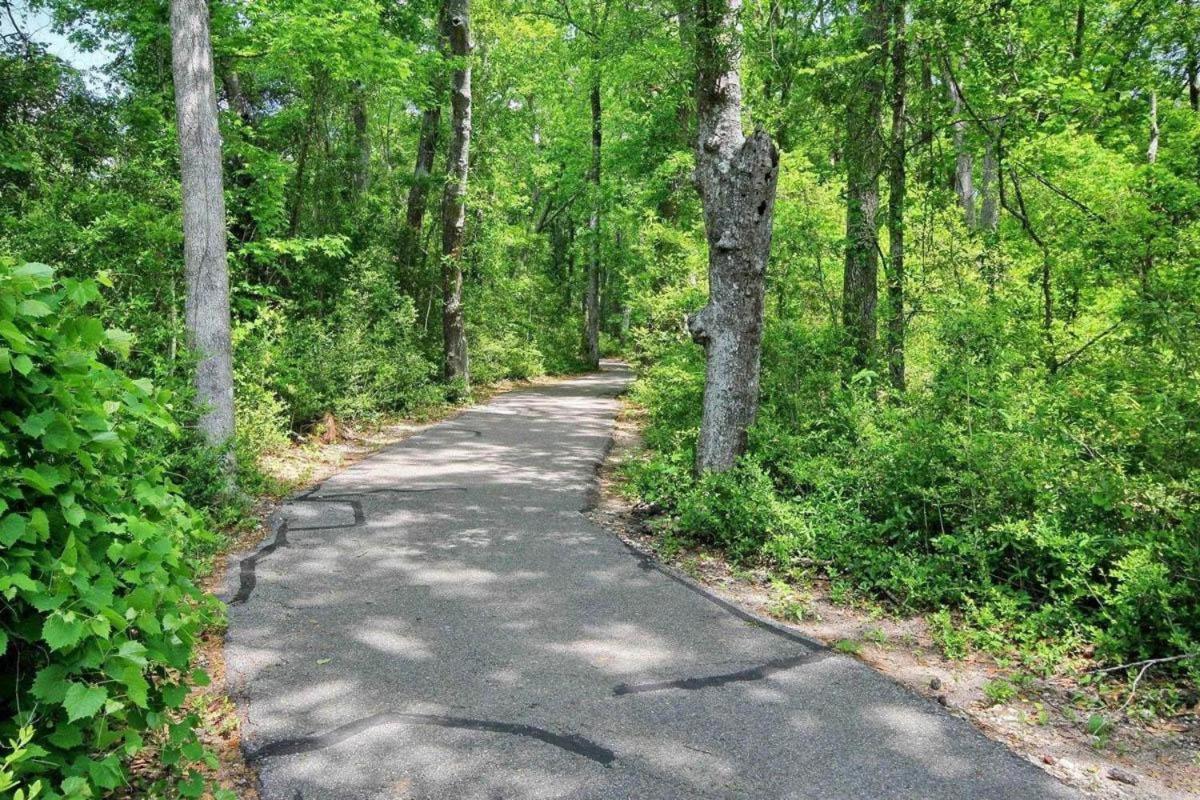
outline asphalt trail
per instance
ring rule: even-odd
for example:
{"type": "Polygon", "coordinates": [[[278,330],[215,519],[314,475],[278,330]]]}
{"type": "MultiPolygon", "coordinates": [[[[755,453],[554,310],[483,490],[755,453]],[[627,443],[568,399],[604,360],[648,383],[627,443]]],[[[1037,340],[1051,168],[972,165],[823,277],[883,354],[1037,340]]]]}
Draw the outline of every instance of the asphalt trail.
{"type": "Polygon", "coordinates": [[[230,571],[227,675],[245,718],[242,743],[261,775],[263,800],[522,800],[526,798],[688,799],[692,798],[1000,800],[1078,796],[954,716],[851,659],[822,649],[788,628],[758,619],[631,550],[580,513],[596,502],[596,471],[610,445],[613,420],[630,375],[616,364],[598,374],[501,396],[361,462],[284,506],[271,542],[238,558],[230,571]]]}

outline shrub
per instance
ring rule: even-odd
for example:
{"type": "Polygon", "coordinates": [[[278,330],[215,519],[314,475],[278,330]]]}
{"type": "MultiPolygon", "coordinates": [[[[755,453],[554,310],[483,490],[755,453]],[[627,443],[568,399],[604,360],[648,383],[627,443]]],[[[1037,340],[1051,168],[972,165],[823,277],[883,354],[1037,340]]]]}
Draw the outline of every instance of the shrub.
{"type": "MultiPolygon", "coordinates": [[[[96,281],[56,280],[49,266],[0,261],[0,589],[4,602],[0,615],[0,739],[15,744],[0,768],[0,780],[27,790],[40,786],[42,798],[91,798],[125,781],[124,760],[146,747],[145,735],[167,729],[161,753],[168,764],[181,764],[203,756],[188,719],[178,713],[190,682],[207,680],[188,671],[195,639],[217,610],[195,585],[184,551],[185,538],[205,535],[194,512],[176,495],[161,466],[132,445],[143,427],[170,431],[176,427],[163,405],[170,398],[144,380],[135,380],[109,365],[129,344],[127,335],[105,327],[84,309],[100,295],[96,281]]],[[[199,792],[199,777],[194,773],[184,789],[199,792]]]]}

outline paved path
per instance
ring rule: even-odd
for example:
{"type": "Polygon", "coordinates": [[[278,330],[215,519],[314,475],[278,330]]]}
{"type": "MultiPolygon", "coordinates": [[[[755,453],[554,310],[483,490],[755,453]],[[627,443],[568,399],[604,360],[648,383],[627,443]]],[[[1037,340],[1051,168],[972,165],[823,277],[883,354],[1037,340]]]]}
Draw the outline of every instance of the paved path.
{"type": "Polygon", "coordinates": [[[612,366],[601,374],[502,396],[365,460],[287,505],[277,539],[231,569],[227,674],[247,717],[242,740],[261,776],[264,800],[523,800],[530,797],[689,800],[693,798],[1032,799],[1077,796],[948,713],[849,658],[832,654],[781,628],[759,625],[650,565],[579,512],[588,505],[627,374],[612,366]]]}

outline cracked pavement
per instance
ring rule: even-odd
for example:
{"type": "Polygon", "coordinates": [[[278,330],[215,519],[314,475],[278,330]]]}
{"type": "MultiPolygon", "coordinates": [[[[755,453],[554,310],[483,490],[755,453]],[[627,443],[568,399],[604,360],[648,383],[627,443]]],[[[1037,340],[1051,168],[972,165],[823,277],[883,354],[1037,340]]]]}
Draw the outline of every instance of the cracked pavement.
{"type": "Polygon", "coordinates": [[[832,653],[773,623],[756,620],[639,557],[581,513],[590,504],[628,371],[608,363],[602,373],[502,396],[390,447],[284,505],[273,541],[236,559],[224,596],[231,600],[226,648],[227,680],[243,714],[242,744],[261,777],[263,800],[523,800],[527,798],[785,798],[942,799],[1073,798],[1079,796],[957,718],[850,658],[832,653]]]}

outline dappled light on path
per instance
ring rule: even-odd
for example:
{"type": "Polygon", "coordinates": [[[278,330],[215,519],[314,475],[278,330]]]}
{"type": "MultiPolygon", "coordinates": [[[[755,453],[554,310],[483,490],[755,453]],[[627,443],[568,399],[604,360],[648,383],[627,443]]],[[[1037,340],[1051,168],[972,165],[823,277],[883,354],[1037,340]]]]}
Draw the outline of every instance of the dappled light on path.
{"type": "Polygon", "coordinates": [[[426,431],[357,465],[284,508],[285,541],[243,558],[243,571],[231,570],[228,676],[246,715],[244,741],[270,800],[422,798],[886,798],[1071,797],[1066,790],[955,719],[856,663],[725,607],[635,555],[580,512],[587,507],[628,372],[611,365],[604,373],[508,395],[426,431]],[[246,560],[252,564],[253,585],[246,589],[246,560]]]}

